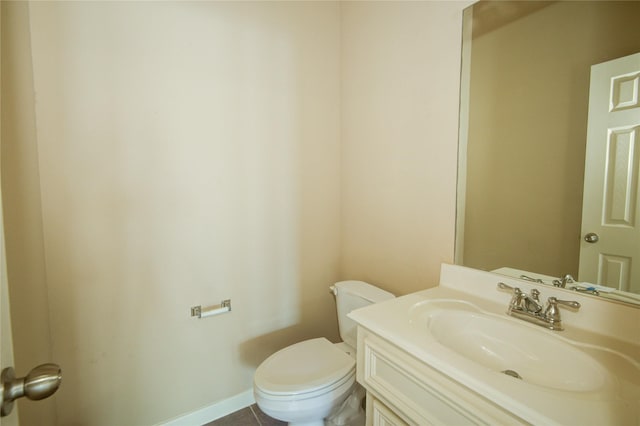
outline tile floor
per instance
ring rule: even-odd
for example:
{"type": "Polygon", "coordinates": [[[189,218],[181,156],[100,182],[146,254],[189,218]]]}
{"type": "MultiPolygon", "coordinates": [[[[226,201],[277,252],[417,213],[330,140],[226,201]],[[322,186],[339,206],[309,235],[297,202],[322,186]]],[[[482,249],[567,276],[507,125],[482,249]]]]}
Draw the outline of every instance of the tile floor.
{"type": "Polygon", "coordinates": [[[202,426],[283,426],[287,423],[272,418],[262,412],[256,404],[255,404],[230,414],[224,417],[202,426]]]}

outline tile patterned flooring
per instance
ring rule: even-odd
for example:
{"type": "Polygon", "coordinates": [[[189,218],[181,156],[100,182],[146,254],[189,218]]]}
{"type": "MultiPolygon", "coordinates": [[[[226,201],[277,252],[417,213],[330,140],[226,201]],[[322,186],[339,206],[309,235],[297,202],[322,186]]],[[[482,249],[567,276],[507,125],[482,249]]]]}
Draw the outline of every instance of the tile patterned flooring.
{"type": "Polygon", "coordinates": [[[262,412],[256,404],[250,406],[230,414],[222,418],[221,418],[202,426],[286,426],[286,423],[272,418],[262,412]]]}

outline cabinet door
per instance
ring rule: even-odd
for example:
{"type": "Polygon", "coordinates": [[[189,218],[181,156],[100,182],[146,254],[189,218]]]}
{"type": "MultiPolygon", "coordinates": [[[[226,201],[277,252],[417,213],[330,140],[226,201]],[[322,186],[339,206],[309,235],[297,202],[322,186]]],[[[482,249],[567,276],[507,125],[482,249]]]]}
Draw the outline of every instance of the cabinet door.
{"type": "Polygon", "coordinates": [[[366,329],[358,327],[358,381],[367,389],[368,398],[367,415],[372,419],[367,421],[368,426],[379,424],[408,424],[414,426],[441,425],[446,426],[507,425],[522,425],[522,421],[476,393],[460,385],[441,373],[366,329]],[[374,410],[375,402],[380,407],[380,400],[384,404],[383,408],[374,410]]]}
{"type": "Polygon", "coordinates": [[[400,418],[381,402],[374,398],[370,399],[372,405],[371,416],[371,426],[406,426],[409,425],[400,418]]]}

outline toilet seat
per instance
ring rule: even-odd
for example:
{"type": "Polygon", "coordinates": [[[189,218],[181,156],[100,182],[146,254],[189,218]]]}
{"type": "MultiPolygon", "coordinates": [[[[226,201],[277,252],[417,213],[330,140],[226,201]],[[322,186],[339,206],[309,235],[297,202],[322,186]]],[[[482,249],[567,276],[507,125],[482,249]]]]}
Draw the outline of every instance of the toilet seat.
{"type": "Polygon", "coordinates": [[[355,360],[325,338],[316,338],[297,343],[281,350],[273,354],[262,363],[255,372],[254,381],[257,391],[271,398],[283,399],[296,398],[311,398],[318,394],[326,393],[350,380],[354,380],[355,372],[355,360]]]}

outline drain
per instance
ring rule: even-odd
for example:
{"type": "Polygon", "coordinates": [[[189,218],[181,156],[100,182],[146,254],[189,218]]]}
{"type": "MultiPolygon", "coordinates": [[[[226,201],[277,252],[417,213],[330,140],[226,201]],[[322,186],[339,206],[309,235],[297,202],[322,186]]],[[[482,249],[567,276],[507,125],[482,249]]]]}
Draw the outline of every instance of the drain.
{"type": "Polygon", "coordinates": [[[522,378],[516,371],[507,369],[508,370],[504,370],[501,372],[509,376],[522,380],[522,378]]]}

